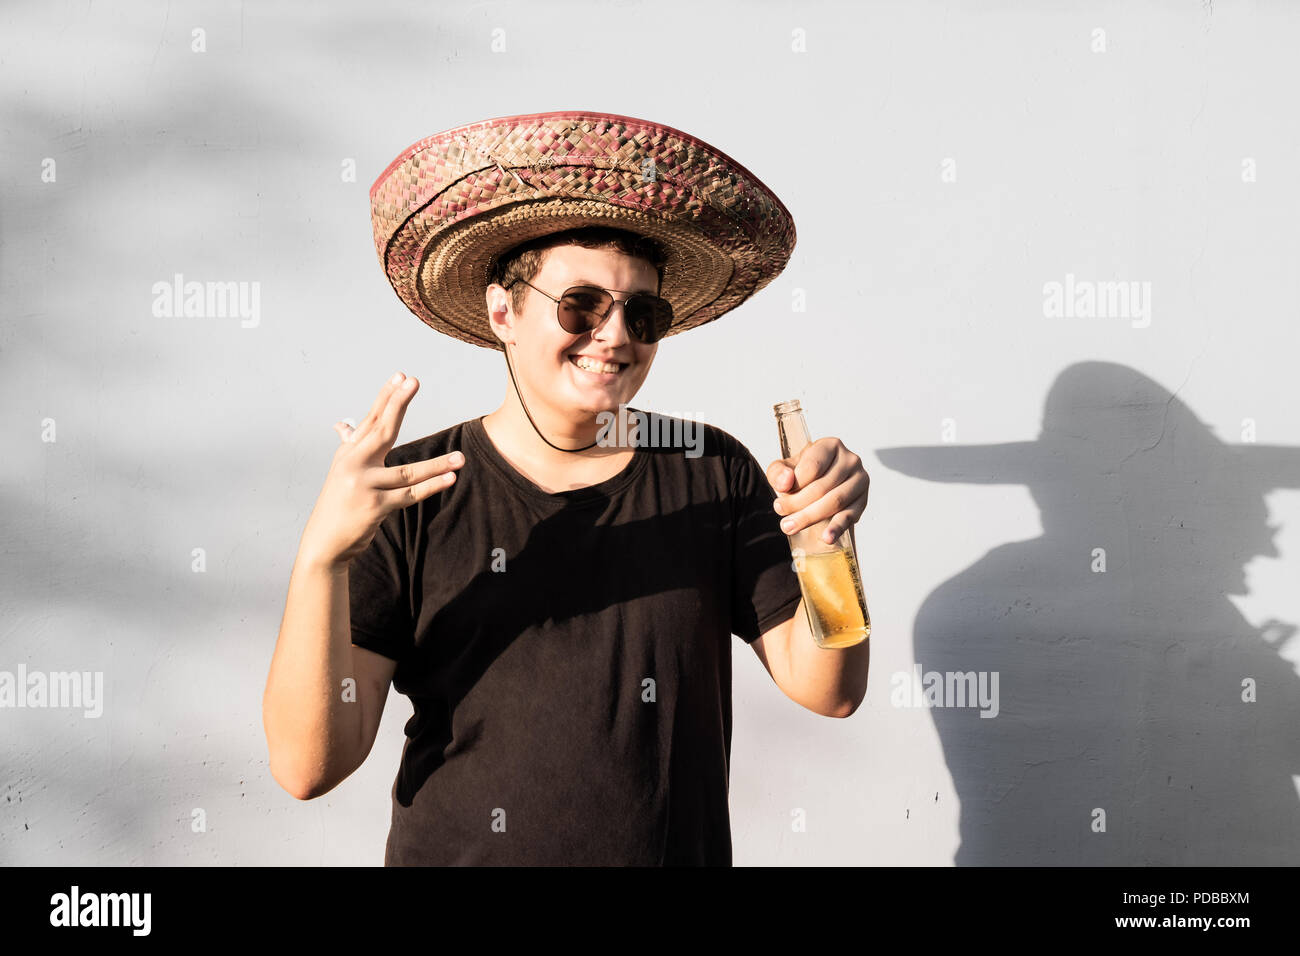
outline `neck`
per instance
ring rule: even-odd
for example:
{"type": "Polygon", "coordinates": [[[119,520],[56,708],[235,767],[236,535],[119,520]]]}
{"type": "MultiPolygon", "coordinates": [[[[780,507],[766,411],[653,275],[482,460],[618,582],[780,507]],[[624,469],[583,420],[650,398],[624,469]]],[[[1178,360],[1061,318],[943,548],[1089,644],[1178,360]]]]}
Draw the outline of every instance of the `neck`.
{"type": "Polygon", "coordinates": [[[508,378],[506,395],[502,404],[484,418],[484,424],[498,446],[514,455],[544,468],[566,469],[579,461],[597,460],[624,453],[627,449],[613,444],[613,436],[629,433],[630,417],[625,408],[618,410],[624,420],[620,425],[604,426],[605,416],[598,420],[595,414],[565,415],[534,398],[525,411],[513,382],[508,378]],[[604,432],[611,436],[609,441],[595,444],[604,432]],[[560,449],[584,449],[572,451],[560,449]]]}

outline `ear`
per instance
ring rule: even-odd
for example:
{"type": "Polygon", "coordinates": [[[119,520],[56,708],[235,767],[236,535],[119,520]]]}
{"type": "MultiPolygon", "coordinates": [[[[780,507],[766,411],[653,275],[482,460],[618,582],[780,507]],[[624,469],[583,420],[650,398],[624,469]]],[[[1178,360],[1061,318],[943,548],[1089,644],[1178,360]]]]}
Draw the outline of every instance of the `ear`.
{"type": "Polygon", "coordinates": [[[515,344],[514,331],[513,332],[515,316],[512,307],[510,293],[499,283],[493,283],[486,288],[485,296],[490,326],[495,334],[502,343],[515,344]]]}

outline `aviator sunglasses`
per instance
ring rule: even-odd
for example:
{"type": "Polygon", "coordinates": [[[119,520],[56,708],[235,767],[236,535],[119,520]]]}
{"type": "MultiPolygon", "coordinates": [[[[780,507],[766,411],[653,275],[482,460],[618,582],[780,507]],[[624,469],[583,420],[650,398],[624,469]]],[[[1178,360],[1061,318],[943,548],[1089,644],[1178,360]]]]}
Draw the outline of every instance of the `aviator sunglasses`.
{"type": "MultiPolygon", "coordinates": [[[[521,277],[512,280],[506,289],[520,281],[557,303],[557,318],[561,327],[570,334],[578,335],[597,329],[609,315],[616,300],[609,291],[598,287],[583,285],[568,288],[558,300],[521,277]]],[[[664,298],[644,293],[634,293],[623,300],[625,323],[630,334],[641,343],[651,344],[661,339],[673,322],[672,305],[664,298]]]]}

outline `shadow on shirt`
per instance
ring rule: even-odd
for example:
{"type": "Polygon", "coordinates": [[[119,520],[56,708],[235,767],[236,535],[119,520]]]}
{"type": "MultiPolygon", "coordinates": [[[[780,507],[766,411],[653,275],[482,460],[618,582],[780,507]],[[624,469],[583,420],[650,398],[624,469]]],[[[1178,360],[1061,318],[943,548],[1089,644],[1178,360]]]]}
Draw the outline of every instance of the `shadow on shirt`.
{"type": "Polygon", "coordinates": [[[435,521],[449,523],[431,536],[448,544],[435,556],[423,550],[411,574],[422,583],[422,639],[398,666],[393,685],[415,705],[395,795],[408,808],[433,773],[457,755],[479,749],[491,732],[490,754],[519,752],[520,740],[502,741],[502,734],[586,734],[633,755],[672,754],[673,772],[720,778],[723,797],[731,731],[731,635],[758,636],[760,622],[799,596],[787,539],[771,506],[775,496],[759,465],[740,444],[709,429],[700,458],[686,459],[680,449],[647,447],[646,471],[613,498],[592,498],[589,488],[546,501],[504,497],[509,485],[497,475],[477,490],[458,478],[459,494],[446,498],[435,521]],[[659,710],[655,720],[644,719],[645,679],[653,678],[659,710]],[[505,570],[491,570],[499,547],[505,570]]]}

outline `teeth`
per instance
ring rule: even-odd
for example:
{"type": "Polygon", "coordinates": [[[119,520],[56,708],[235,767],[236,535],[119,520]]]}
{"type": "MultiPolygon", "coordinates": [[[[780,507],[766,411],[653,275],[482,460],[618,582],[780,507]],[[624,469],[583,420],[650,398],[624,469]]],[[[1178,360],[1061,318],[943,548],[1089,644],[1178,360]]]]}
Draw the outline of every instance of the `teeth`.
{"type": "Polygon", "coordinates": [[[584,356],[576,358],[574,362],[577,366],[586,370],[594,372],[613,373],[617,372],[620,367],[616,364],[604,363],[596,361],[584,356]]]}

